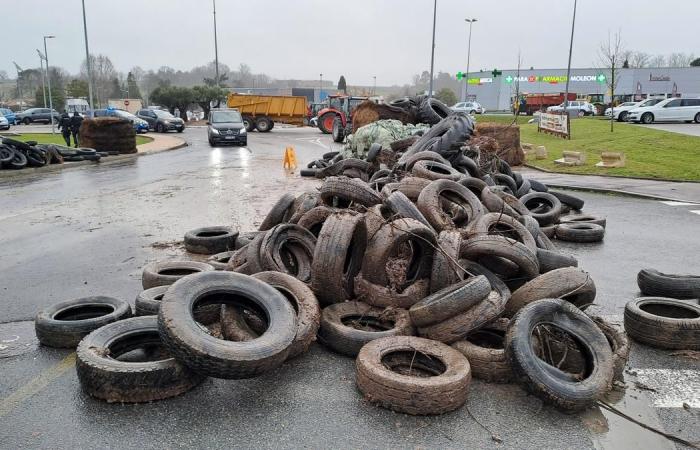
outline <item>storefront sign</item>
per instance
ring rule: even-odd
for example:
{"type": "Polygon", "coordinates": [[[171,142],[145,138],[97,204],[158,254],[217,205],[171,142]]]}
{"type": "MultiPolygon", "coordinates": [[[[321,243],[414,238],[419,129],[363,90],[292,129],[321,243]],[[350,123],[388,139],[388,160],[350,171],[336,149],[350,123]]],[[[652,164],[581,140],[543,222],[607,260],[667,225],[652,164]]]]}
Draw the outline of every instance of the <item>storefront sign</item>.
{"type": "MultiPolygon", "coordinates": [[[[514,77],[514,76],[509,75],[504,78],[506,83],[521,82],[527,82],[532,83],[537,82],[541,82],[553,84],[564,83],[568,80],[565,75],[535,75],[514,77]]],[[[604,74],[600,74],[596,75],[572,75],[570,79],[571,82],[592,82],[605,83],[607,79],[604,74]]]]}
{"type": "Polygon", "coordinates": [[[569,114],[558,114],[540,113],[538,125],[538,132],[544,132],[563,137],[569,138],[569,114]]]}
{"type": "Polygon", "coordinates": [[[462,81],[466,80],[468,84],[480,85],[483,84],[487,83],[491,83],[493,82],[493,78],[489,77],[475,78],[471,78],[467,79],[466,76],[467,74],[460,72],[456,73],[456,77],[458,81],[462,81]]]}
{"type": "Polygon", "coordinates": [[[649,81],[655,81],[659,82],[670,81],[670,76],[666,75],[656,75],[656,76],[651,73],[649,75],[649,81]]]}

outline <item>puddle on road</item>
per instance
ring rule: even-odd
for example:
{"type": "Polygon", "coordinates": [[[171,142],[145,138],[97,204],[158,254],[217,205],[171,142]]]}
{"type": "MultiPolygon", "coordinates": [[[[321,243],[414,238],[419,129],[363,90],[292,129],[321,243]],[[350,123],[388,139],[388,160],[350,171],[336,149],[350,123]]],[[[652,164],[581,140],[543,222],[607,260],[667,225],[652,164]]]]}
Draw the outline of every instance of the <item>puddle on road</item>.
{"type": "Polygon", "coordinates": [[[23,321],[21,322],[15,322],[0,324],[0,359],[21,355],[37,349],[39,344],[35,334],[34,321],[23,321]]]}
{"type": "MultiPolygon", "coordinates": [[[[595,447],[600,450],[637,449],[651,448],[661,450],[672,450],[676,448],[669,440],[638,425],[612,412],[598,407],[587,410],[581,417],[584,424],[593,434],[595,447]]],[[[635,386],[636,377],[625,373],[626,389],[614,389],[602,400],[631,417],[647,425],[663,431],[664,429],[652,404],[652,400],[647,393],[635,386]]]]}

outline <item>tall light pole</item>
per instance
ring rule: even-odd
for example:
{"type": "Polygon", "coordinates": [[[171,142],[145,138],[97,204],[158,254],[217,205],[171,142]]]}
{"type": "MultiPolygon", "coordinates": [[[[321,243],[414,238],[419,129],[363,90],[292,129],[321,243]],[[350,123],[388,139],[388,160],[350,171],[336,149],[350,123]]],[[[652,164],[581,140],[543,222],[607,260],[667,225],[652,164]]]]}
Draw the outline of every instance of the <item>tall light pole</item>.
{"type": "Polygon", "coordinates": [[[576,12],[577,0],[574,0],[574,6],[572,22],[570,44],[567,71],[567,75],[565,92],[564,105],[564,113],[568,115],[568,104],[569,82],[570,74],[573,42],[575,25],[576,12]]]}
{"type": "Polygon", "coordinates": [[[323,101],[322,100],[322,85],[323,75],[324,74],[320,73],[320,77],[319,94],[319,102],[323,101]]]}
{"type": "Polygon", "coordinates": [[[461,101],[467,101],[468,93],[468,82],[469,78],[470,60],[471,37],[472,35],[472,26],[474,22],[478,22],[476,18],[466,19],[464,21],[469,23],[469,33],[468,44],[467,67],[467,73],[464,91],[464,97],[461,101]]]}
{"type": "Polygon", "coordinates": [[[46,41],[47,39],[56,38],[52,35],[47,36],[43,36],[44,44],[44,53],[46,61],[46,74],[48,82],[49,107],[50,109],[50,117],[52,129],[52,134],[55,134],[55,126],[53,112],[53,106],[51,90],[51,82],[49,68],[49,64],[47,48],[46,41]]]}
{"type": "Polygon", "coordinates": [[[430,76],[428,98],[432,98],[433,88],[434,61],[435,40],[436,20],[436,16],[437,0],[434,0],[434,10],[433,19],[432,38],[431,53],[430,76]]]}
{"type": "Polygon", "coordinates": [[[373,95],[376,96],[376,78],[378,77],[374,76],[373,77],[373,95]]]}
{"type": "Polygon", "coordinates": [[[212,0],[213,4],[213,18],[214,26],[215,60],[215,78],[216,86],[219,87],[219,73],[218,50],[217,26],[216,15],[216,4],[215,0],[212,0]]]}
{"type": "Polygon", "coordinates": [[[46,93],[45,76],[43,64],[43,60],[45,59],[45,56],[41,53],[39,49],[36,49],[38,54],[40,58],[40,64],[42,76],[42,80],[43,100],[44,107],[45,109],[47,105],[46,102],[46,93]]]}
{"type": "Polygon", "coordinates": [[[88,81],[89,106],[90,108],[90,117],[94,117],[92,78],[92,69],[90,56],[88,42],[88,37],[86,21],[85,5],[85,1],[82,0],[83,26],[84,24],[84,35],[86,58],[86,65],[88,81]]]}

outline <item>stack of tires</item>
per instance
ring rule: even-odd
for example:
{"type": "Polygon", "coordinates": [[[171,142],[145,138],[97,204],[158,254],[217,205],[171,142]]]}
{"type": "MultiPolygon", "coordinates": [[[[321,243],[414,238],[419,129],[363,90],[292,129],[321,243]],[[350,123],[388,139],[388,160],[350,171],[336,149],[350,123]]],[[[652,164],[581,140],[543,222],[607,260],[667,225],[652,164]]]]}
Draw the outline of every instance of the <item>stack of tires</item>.
{"type": "Polygon", "coordinates": [[[42,167],[51,164],[61,164],[65,162],[84,161],[88,160],[95,161],[99,161],[101,157],[110,155],[108,153],[102,152],[98,152],[91,148],[74,148],[51,144],[39,144],[34,141],[29,141],[25,142],[9,138],[3,138],[0,147],[0,169],[9,170],[20,170],[28,167],[33,168],[42,167]]]}

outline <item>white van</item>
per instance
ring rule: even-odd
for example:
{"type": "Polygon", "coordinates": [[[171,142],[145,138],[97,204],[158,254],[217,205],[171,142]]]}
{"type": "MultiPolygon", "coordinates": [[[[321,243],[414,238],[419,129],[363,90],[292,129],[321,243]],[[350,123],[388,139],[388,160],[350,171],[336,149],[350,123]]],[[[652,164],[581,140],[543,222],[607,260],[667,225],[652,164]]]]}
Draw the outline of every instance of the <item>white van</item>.
{"type": "Polygon", "coordinates": [[[659,121],[683,121],[688,123],[693,122],[700,124],[700,98],[695,99],[687,98],[669,98],[651,106],[645,106],[633,109],[628,114],[628,120],[632,122],[640,122],[645,124],[649,124],[659,121]]]}

